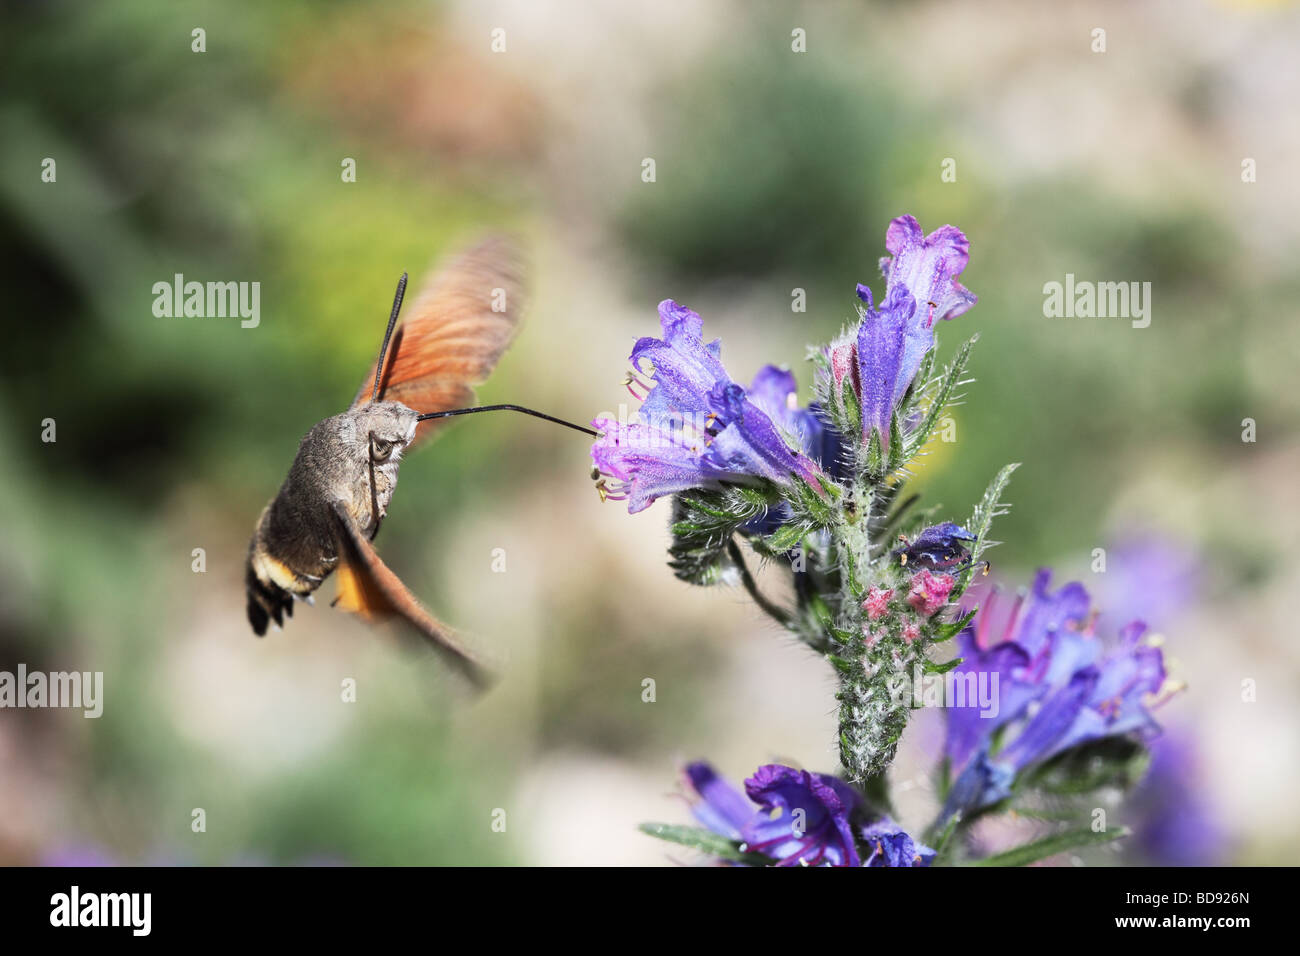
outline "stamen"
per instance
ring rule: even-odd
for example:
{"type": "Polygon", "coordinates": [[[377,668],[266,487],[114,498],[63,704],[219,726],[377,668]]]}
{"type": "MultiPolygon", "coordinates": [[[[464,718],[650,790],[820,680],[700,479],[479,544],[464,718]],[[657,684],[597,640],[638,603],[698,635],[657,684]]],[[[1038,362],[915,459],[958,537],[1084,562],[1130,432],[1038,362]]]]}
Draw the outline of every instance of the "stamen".
{"type": "Polygon", "coordinates": [[[643,390],[647,395],[652,388],[652,384],[642,380],[634,370],[629,370],[626,374],[622,384],[627,387],[630,394],[639,402],[644,402],[646,395],[638,395],[632,387],[634,385],[643,390]]]}
{"type": "Polygon", "coordinates": [[[1145,695],[1143,703],[1149,709],[1155,709],[1186,689],[1188,685],[1184,681],[1171,678],[1167,678],[1165,682],[1156,693],[1145,695]]]}
{"type": "Polygon", "coordinates": [[[621,481],[616,487],[610,487],[607,477],[602,476],[596,483],[595,487],[602,502],[627,500],[630,493],[630,484],[621,481]]]}

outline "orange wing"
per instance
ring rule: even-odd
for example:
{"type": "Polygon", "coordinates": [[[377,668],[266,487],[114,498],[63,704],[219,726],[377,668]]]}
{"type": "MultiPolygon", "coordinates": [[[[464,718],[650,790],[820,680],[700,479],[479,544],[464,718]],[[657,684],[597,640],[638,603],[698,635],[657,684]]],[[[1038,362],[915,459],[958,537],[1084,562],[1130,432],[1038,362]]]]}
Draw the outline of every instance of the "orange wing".
{"type": "Polygon", "coordinates": [[[398,616],[410,623],[441,655],[482,689],[491,683],[490,675],[473,653],[464,647],[453,631],[429,613],[391,569],[386,566],[340,502],[331,505],[336,524],[340,558],[337,574],[339,593],[333,605],[373,621],[398,616]]]}
{"type": "MultiPolygon", "coordinates": [[[[467,251],[446,268],[426,280],[425,287],[391,338],[379,398],[400,402],[422,413],[470,406],[474,399],[473,387],[486,379],[516,333],[523,306],[523,259],[514,241],[496,236],[467,251]]],[[[371,400],[375,370],[373,364],[354,400],[353,407],[371,400]]],[[[446,420],[420,422],[415,440],[417,444],[446,420]]]]}

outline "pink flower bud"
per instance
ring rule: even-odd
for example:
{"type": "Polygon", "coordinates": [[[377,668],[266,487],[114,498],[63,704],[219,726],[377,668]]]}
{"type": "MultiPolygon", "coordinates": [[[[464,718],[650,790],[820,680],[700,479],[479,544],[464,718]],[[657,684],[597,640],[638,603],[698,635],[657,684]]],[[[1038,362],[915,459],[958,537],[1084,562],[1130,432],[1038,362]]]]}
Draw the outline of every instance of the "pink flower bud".
{"type": "Polygon", "coordinates": [[[869,590],[866,598],[862,605],[863,609],[867,611],[868,619],[872,621],[876,621],[888,612],[888,603],[892,598],[894,589],[883,589],[873,586],[869,590]]]}
{"type": "Polygon", "coordinates": [[[907,600],[910,606],[924,617],[930,617],[946,604],[955,584],[954,576],[947,574],[933,574],[927,569],[923,569],[913,576],[907,600]]]}

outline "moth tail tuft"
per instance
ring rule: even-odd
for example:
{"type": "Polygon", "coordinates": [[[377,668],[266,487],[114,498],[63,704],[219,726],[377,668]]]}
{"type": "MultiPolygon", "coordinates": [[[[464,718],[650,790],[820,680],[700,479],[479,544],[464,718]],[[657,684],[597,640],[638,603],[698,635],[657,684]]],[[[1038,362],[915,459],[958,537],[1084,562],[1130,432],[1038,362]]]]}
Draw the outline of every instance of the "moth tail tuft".
{"type": "Polygon", "coordinates": [[[265,636],[270,620],[282,627],[285,613],[291,617],[293,612],[291,594],[273,582],[261,579],[255,572],[251,554],[246,569],[247,616],[253,631],[258,637],[265,636]]]}

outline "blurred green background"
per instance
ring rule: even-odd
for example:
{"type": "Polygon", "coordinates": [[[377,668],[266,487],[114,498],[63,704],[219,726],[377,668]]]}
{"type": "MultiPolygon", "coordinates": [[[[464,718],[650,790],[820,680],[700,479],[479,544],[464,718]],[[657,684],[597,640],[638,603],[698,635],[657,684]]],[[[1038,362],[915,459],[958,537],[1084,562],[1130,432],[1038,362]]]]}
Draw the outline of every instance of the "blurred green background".
{"type": "MultiPolygon", "coordinates": [[[[398,273],[423,269],[494,228],[521,232],[533,258],[532,303],[523,333],[481,395],[582,420],[630,401],[619,386],[633,339],[657,331],[655,303],[671,296],[699,310],[740,382],[767,361],[788,363],[808,385],[805,346],[828,340],[852,314],[854,282],[883,289],[876,264],[889,218],[910,211],[928,230],[952,221],[970,236],[976,309],[940,330],[943,354],[980,332],[955,443],[936,445],[917,484],[959,520],[1003,462],[1020,461],[994,562],[1009,585],[1050,563],[1128,612],[1151,614],[1188,689],[1160,715],[1200,756],[1191,787],[1220,831],[1216,862],[1295,861],[1300,654],[1290,635],[1300,517],[1295,371],[1300,138],[1291,119],[1300,83],[1298,10],[1286,4],[756,4],[213,2],[4,2],[0,40],[0,255],[8,316],[0,356],[0,669],[104,671],[105,716],[88,721],[77,711],[0,711],[0,864],[79,859],[184,863],[658,863],[671,856],[633,828],[643,819],[685,819],[672,784],[680,760],[708,756],[736,779],[772,758],[833,771],[833,683],[824,665],[776,635],[737,592],[689,590],[665,570],[666,509],[630,517],[591,490],[584,441],[532,421],[485,416],[461,423],[405,464],[380,551],[421,597],[508,662],[506,679],[485,699],[470,702],[425,653],[318,605],[259,642],[244,622],[241,571],[248,535],[310,424],[345,407],[373,357],[398,273]],[[1152,282],[1152,324],[1043,316],[1043,283],[1077,279],[1152,282]],[[261,282],[261,321],[154,317],[152,285],[179,272],[194,280],[261,282]],[[1175,577],[1125,556],[1154,540],[1188,573],[1175,577]],[[791,312],[793,289],[807,290],[807,313],[791,312]],[[1108,549],[1106,573],[1092,571],[1093,548],[1108,549]],[[57,421],[57,443],[41,442],[43,419],[57,421]],[[56,159],[57,181],[41,181],[43,158],[56,159]],[[206,833],[191,831],[193,808],[206,811],[206,833]],[[341,181],[343,159],[356,160],[356,183],[341,181]],[[357,702],[340,700],[345,679],[357,680],[357,702]]],[[[914,725],[895,773],[914,829],[934,810],[924,774],[939,745],[929,713],[914,725]]]]}

